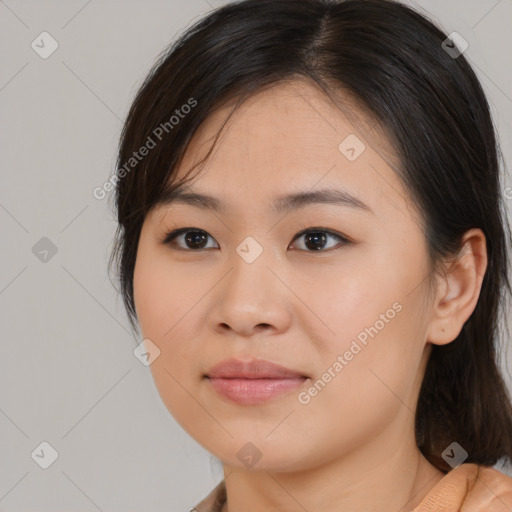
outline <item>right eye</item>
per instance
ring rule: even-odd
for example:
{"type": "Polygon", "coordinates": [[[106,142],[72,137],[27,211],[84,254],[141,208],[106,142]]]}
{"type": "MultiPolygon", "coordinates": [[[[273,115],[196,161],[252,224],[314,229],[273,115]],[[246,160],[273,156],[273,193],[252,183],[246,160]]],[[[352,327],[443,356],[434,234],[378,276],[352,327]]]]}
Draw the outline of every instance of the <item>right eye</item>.
{"type": "Polygon", "coordinates": [[[168,245],[179,250],[199,250],[212,248],[206,246],[205,242],[210,235],[205,231],[195,228],[180,228],[166,233],[160,243],[166,245],[168,245]],[[181,245],[175,241],[182,241],[181,245]],[[184,242],[187,245],[183,245],[184,242]]]}

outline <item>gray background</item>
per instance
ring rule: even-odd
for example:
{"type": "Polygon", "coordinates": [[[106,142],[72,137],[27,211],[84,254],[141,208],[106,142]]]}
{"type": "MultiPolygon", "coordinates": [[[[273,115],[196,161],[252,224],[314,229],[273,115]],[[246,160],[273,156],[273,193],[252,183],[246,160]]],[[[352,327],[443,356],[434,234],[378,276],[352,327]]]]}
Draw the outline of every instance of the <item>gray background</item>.
{"type": "MultiPolygon", "coordinates": [[[[0,277],[0,314],[2,329],[2,357],[0,361],[0,511],[186,511],[204,497],[222,477],[220,465],[176,423],[161,402],[148,369],[134,357],[133,350],[140,341],[131,335],[125,313],[107,274],[107,261],[116,224],[106,201],[93,198],[92,189],[102,185],[115,168],[116,149],[122,123],[135,93],[157,56],[185,27],[223,1],[205,0],[145,1],[96,0],[50,1],[0,0],[0,128],[1,170],[0,209],[1,254],[0,277]],[[45,30],[58,42],[58,48],[47,60],[40,57],[30,45],[45,30]],[[42,469],[30,455],[45,440],[58,452],[58,459],[47,469],[42,469]],[[43,237],[50,239],[58,251],[43,262],[32,251],[43,237]]],[[[470,43],[466,54],[479,76],[492,105],[506,161],[511,162],[512,78],[511,74],[512,8],[511,0],[426,0],[411,2],[449,32],[457,31],[470,43]]],[[[509,366],[505,377],[512,388],[509,366]]],[[[504,185],[512,186],[509,174],[504,185]]]]}

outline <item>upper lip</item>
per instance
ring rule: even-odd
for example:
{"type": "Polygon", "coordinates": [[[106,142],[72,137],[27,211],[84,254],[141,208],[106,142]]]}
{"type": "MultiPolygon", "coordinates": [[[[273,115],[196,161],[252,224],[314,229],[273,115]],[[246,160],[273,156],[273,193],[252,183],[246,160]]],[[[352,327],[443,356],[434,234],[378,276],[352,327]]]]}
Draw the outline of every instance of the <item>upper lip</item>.
{"type": "Polygon", "coordinates": [[[256,379],[258,378],[281,379],[303,377],[308,378],[300,372],[292,370],[278,364],[273,363],[269,361],[260,359],[254,359],[247,361],[232,358],[223,361],[211,368],[205,375],[210,378],[235,378],[256,379]]]}

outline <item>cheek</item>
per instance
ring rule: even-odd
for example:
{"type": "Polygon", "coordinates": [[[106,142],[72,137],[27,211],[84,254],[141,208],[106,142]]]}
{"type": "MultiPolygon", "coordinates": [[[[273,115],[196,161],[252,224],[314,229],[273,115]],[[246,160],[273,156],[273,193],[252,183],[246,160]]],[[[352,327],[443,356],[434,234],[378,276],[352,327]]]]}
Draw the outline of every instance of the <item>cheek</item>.
{"type": "Polygon", "coordinates": [[[389,327],[400,315],[402,297],[400,280],[389,276],[389,272],[380,271],[373,257],[373,265],[354,250],[352,254],[343,257],[342,264],[330,265],[315,265],[314,276],[311,270],[296,273],[290,286],[303,300],[303,305],[298,304],[300,310],[297,314],[297,320],[311,341],[318,344],[317,350],[335,353],[343,353],[350,348],[351,340],[356,339],[363,343],[374,335],[381,336],[381,332],[389,331],[389,327]]]}
{"type": "MultiPolygon", "coordinates": [[[[418,373],[424,348],[421,300],[421,288],[410,294],[412,283],[420,282],[423,271],[420,261],[417,267],[411,266],[404,271],[406,265],[398,265],[392,255],[382,253],[372,258],[373,265],[362,257],[351,265],[347,257],[344,267],[332,270],[322,270],[316,283],[324,283],[315,293],[309,293],[307,304],[310,311],[303,314],[300,328],[307,333],[307,338],[317,345],[315,349],[319,355],[316,378],[320,379],[319,390],[325,382],[333,394],[321,392],[326,400],[324,406],[329,408],[329,400],[343,404],[343,409],[356,412],[364,404],[374,404],[377,409],[389,400],[401,403],[395,395],[406,401],[418,373]],[[318,318],[312,315],[311,311],[318,312],[318,318]]],[[[305,286],[303,281],[302,292],[313,291],[312,283],[305,286]]],[[[297,289],[300,281],[297,277],[297,289]]]]}
{"type": "Polygon", "coordinates": [[[143,338],[148,338],[160,349],[160,356],[150,365],[157,384],[166,380],[165,386],[173,388],[172,376],[182,383],[198,378],[204,367],[203,361],[207,351],[198,344],[205,339],[200,335],[204,325],[200,318],[203,313],[205,291],[212,285],[205,286],[204,274],[189,270],[185,273],[179,264],[171,265],[164,251],[156,251],[146,244],[140,244],[134,275],[134,300],[143,338]]]}
{"type": "Polygon", "coordinates": [[[200,339],[192,330],[201,324],[193,318],[199,295],[198,290],[203,290],[199,283],[195,283],[191,273],[185,275],[171,268],[165,258],[156,251],[149,253],[142,244],[138,254],[134,275],[134,300],[143,338],[149,339],[160,349],[160,354],[149,366],[158,392],[165,406],[179,424],[190,433],[191,426],[204,424],[204,410],[188,391],[194,390],[200,378],[200,370],[203,366],[202,360],[203,354],[196,344],[200,339]]]}
{"type": "MultiPolygon", "coordinates": [[[[418,241],[411,236],[409,245],[379,242],[371,245],[357,247],[343,255],[342,264],[319,266],[315,276],[304,279],[304,274],[296,276],[296,286],[307,299],[307,306],[316,313],[322,325],[315,329],[325,347],[334,352],[349,350],[353,340],[375,346],[385,345],[387,350],[411,354],[423,348],[413,345],[421,338],[422,319],[425,313],[422,307],[424,286],[420,286],[427,272],[427,263],[421,249],[421,235],[418,241]]],[[[314,326],[311,312],[306,317],[310,326],[314,326]]]]}
{"type": "Polygon", "coordinates": [[[164,251],[153,249],[143,235],[141,236],[134,273],[134,300],[137,313],[142,332],[145,337],[160,339],[167,338],[173,331],[175,325],[179,325],[180,319],[184,318],[197,300],[198,290],[202,290],[200,280],[194,278],[194,272],[185,274],[179,270],[179,266],[171,265],[164,251]]]}

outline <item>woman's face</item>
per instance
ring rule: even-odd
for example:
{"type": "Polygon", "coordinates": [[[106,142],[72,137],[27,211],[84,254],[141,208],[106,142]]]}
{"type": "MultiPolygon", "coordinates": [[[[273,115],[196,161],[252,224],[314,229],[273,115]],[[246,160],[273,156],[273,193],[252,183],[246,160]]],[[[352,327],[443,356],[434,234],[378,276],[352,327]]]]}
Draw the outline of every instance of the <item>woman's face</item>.
{"type": "MultiPolygon", "coordinates": [[[[373,462],[386,457],[405,439],[414,439],[414,409],[428,353],[427,248],[417,215],[393,169],[382,158],[385,140],[374,131],[369,139],[360,134],[318,90],[298,80],[254,95],[233,115],[202,172],[187,191],[215,197],[224,208],[217,210],[182,201],[160,205],[147,215],[140,236],[134,278],[135,305],[143,336],[161,351],[150,367],[162,400],[179,424],[207,450],[231,466],[283,471],[301,470],[345,456],[354,449],[367,450],[373,462]],[[213,366],[232,357],[241,361],[266,360],[285,367],[306,378],[273,379],[209,379],[213,366]],[[283,195],[328,191],[320,199],[350,193],[355,200],[277,202],[283,195]],[[166,244],[160,243],[169,231],[189,228],[166,244]],[[299,234],[306,228],[314,228],[310,234],[299,234]],[[280,385],[285,391],[272,394],[280,385]],[[228,394],[217,391],[224,386],[228,394]]],[[[214,112],[193,138],[177,174],[177,179],[206,154],[228,110],[214,112]]]]}

